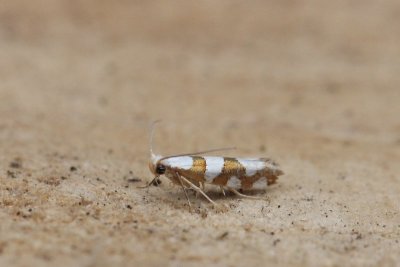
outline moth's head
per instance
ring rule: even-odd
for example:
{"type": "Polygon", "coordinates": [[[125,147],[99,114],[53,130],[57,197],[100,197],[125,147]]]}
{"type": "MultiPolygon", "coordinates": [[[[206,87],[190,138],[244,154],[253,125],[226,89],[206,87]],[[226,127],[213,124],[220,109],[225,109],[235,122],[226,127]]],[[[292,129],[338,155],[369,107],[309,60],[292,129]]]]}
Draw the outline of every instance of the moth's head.
{"type": "Polygon", "coordinates": [[[162,164],[160,160],[162,157],[163,156],[155,155],[153,154],[149,163],[149,168],[152,173],[157,176],[161,175],[165,173],[166,169],[165,165],[162,164]]]}

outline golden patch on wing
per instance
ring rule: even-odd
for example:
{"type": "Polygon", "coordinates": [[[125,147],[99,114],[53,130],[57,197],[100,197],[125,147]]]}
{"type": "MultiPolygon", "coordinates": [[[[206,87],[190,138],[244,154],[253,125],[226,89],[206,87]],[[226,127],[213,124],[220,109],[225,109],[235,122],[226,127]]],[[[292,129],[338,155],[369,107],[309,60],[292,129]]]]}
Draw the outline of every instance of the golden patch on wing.
{"type": "Polygon", "coordinates": [[[181,169],[176,171],[181,175],[191,180],[194,180],[203,183],[205,180],[204,175],[205,177],[206,167],[206,161],[203,157],[197,156],[192,156],[193,162],[193,164],[191,168],[186,170],[181,169]]]}
{"type": "Polygon", "coordinates": [[[245,175],[246,170],[245,168],[237,159],[233,158],[224,158],[224,165],[221,172],[218,176],[213,179],[212,184],[218,185],[225,186],[230,178],[233,176],[235,176],[242,180],[242,177],[246,176],[245,175]]]}

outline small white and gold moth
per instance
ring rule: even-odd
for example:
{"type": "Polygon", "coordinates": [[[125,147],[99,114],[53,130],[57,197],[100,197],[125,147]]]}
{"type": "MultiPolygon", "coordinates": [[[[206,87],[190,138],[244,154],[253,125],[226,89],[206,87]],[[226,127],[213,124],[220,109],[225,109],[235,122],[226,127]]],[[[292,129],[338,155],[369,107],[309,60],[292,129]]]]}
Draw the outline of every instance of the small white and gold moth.
{"type": "Polygon", "coordinates": [[[217,203],[210,199],[204,191],[204,185],[209,184],[219,186],[224,194],[226,189],[242,197],[253,198],[260,198],[244,195],[237,190],[265,189],[270,185],[275,184],[278,177],[284,173],[279,167],[279,165],[270,159],[264,158],[243,158],[210,156],[199,156],[202,154],[228,149],[217,149],[193,153],[165,156],[155,155],[153,152],[153,143],[154,127],[158,120],[152,124],[150,136],[150,149],[151,159],[149,165],[150,170],[155,176],[148,186],[158,179],[163,174],[175,184],[180,185],[184,191],[190,207],[191,205],[186,189],[192,189],[203,195],[209,201],[214,205],[217,203]]]}

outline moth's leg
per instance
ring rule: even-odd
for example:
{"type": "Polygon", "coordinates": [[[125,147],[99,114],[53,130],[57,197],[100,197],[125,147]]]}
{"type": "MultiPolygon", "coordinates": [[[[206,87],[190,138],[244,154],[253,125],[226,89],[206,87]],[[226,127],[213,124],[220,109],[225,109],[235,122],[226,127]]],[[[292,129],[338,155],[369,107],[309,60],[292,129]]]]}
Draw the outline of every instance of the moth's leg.
{"type": "Polygon", "coordinates": [[[199,182],[200,186],[200,188],[204,191],[205,190],[205,186],[204,182],[199,182]]]}
{"type": "Polygon", "coordinates": [[[148,185],[142,186],[137,187],[143,189],[145,188],[149,188],[154,182],[157,182],[158,185],[157,178],[158,180],[159,176],[155,176],[154,180],[153,178],[152,181],[147,184],[148,185]]]}
{"type": "Polygon", "coordinates": [[[223,195],[226,196],[225,191],[223,187],[224,186],[220,186],[220,189],[223,195]]]}
{"type": "Polygon", "coordinates": [[[227,187],[227,189],[234,193],[234,194],[243,198],[253,199],[260,200],[264,200],[269,201],[269,199],[268,198],[252,196],[246,195],[241,193],[237,190],[233,188],[229,187],[227,187]]]}
{"type": "Polygon", "coordinates": [[[176,172],[176,174],[175,172],[176,176],[178,179],[183,190],[187,200],[189,207],[190,212],[192,209],[191,203],[187,193],[186,188],[184,185],[180,175],[176,172]]]}
{"type": "Polygon", "coordinates": [[[181,179],[191,186],[191,187],[199,193],[203,195],[209,202],[216,206],[218,205],[212,200],[208,197],[202,189],[195,185],[187,179],[185,177],[181,176],[180,175],[180,179],[181,179]]]}
{"type": "MultiPolygon", "coordinates": [[[[199,182],[199,188],[204,191],[205,191],[205,184],[203,182],[199,182]]],[[[197,190],[196,193],[196,198],[198,198],[200,194],[197,190]]]]}

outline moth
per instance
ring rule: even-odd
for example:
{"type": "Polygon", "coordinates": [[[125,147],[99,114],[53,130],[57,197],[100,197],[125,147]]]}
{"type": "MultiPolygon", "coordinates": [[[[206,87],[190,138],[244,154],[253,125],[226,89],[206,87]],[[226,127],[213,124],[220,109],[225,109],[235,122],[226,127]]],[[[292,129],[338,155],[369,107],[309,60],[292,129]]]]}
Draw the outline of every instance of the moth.
{"type": "Polygon", "coordinates": [[[190,208],[191,204],[187,193],[187,189],[193,189],[199,194],[203,195],[212,205],[217,205],[204,191],[205,183],[220,187],[225,196],[225,189],[230,191],[239,196],[249,198],[259,198],[243,194],[238,190],[262,190],[275,183],[279,176],[284,174],[277,163],[270,159],[266,158],[243,158],[210,156],[200,156],[204,154],[233,148],[216,149],[193,153],[189,153],[166,156],[157,155],[153,153],[153,138],[156,121],[151,125],[150,142],[150,157],[149,168],[155,177],[146,187],[150,186],[154,182],[162,175],[166,176],[174,184],[181,186],[184,192],[190,208]]]}

